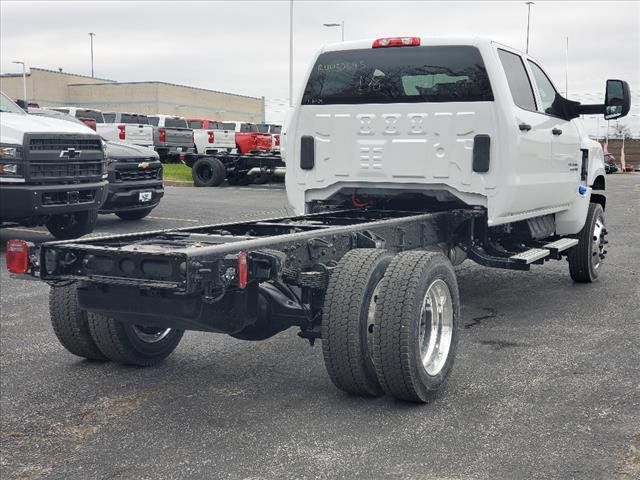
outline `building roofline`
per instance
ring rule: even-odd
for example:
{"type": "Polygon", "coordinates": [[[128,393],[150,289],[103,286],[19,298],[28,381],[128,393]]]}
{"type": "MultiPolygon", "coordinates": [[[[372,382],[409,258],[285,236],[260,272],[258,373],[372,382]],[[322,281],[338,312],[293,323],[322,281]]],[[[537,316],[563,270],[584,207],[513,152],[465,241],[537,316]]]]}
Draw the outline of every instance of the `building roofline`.
{"type": "MultiPolygon", "coordinates": [[[[4,74],[0,74],[0,78],[9,78],[18,77],[20,78],[24,75],[21,73],[2,73],[4,74]]],[[[30,73],[26,73],[26,76],[29,77],[30,75],[30,73]]]]}
{"type": "Polygon", "coordinates": [[[90,79],[99,80],[103,82],[112,83],[117,83],[117,81],[109,79],[94,77],[89,76],[75,73],[55,70],[48,69],[36,67],[29,67],[29,70],[40,71],[52,73],[57,74],[75,76],[90,79]]]}
{"type": "Polygon", "coordinates": [[[215,93],[233,96],[258,100],[262,100],[263,97],[257,97],[246,95],[202,88],[181,84],[158,81],[135,81],[131,82],[116,82],[94,83],[71,83],[67,86],[81,86],[83,87],[88,86],[107,85],[111,86],[118,85],[148,85],[152,84],[173,86],[208,92],[211,93],[215,93]]]}

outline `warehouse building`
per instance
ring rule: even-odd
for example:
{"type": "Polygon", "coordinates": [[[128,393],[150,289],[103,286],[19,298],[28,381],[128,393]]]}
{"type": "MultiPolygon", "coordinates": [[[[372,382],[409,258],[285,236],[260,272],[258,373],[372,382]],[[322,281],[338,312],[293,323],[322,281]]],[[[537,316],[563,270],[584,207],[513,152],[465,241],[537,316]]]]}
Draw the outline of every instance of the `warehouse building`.
{"type": "MultiPolygon", "coordinates": [[[[118,111],[148,114],[170,114],[188,117],[202,117],[214,119],[241,120],[260,123],[265,121],[265,104],[264,97],[259,98],[157,81],[137,82],[122,82],[51,70],[32,67],[26,77],[27,95],[29,101],[44,106],[79,106],[108,111],[118,111]]],[[[23,98],[23,79],[21,74],[2,74],[0,78],[0,87],[3,92],[13,99],[23,98]]]]}

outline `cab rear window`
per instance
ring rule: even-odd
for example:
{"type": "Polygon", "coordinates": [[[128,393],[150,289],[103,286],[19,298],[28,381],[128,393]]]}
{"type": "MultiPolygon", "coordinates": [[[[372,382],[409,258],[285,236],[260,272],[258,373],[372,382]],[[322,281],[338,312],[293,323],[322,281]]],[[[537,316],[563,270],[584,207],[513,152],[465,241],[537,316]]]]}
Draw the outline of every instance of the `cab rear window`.
{"type": "Polygon", "coordinates": [[[187,124],[185,119],[167,117],[164,122],[165,126],[171,128],[171,127],[176,128],[188,128],[187,124]]]}
{"type": "Polygon", "coordinates": [[[493,96],[489,79],[481,55],[477,48],[469,46],[426,46],[422,47],[381,48],[325,52],[318,57],[306,86],[302,101],[303,105],[385,103],[458,102],[492,101],[493,96]]]}
{"type": "Polygon", "coordinates": [[[82,118],[87,118],[96,121],[96,123],[104,123],[104,119],[102,113],[98,111],[86,109],[84,110],[78,109],[75,113],[75,117],[79,119],[82,118]]]}
{"type": "Polygon", "coordinates": [[[121,122],[127,124],[137,124],[148,125],[149,121],[146,115],[131,114],[127,114],[123,113],[121,116],[121,122]]]}

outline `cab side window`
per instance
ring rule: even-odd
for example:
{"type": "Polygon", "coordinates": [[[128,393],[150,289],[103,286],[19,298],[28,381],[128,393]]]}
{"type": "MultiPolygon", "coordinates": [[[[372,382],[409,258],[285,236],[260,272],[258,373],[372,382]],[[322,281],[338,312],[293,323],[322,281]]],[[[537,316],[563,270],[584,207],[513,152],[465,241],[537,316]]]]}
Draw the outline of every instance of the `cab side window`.
{"type": "Polygon", "coordinates": [[[508,83],[515,105],[525,110],[536,111],[536,105],[533,90],[526,71],[522,58],[518,55],[502,49],[498,49],[498,54],[506,75],[508,83]]]}
{"type": "Polygon", "coordinates": [[[528,62],[531,69],[536,86],[540,97],[541,103],[538,110],[544,113],[555,116],[562,116],[563,112],[562,111],[560,97],[553,85],[543,70],[535,63],[529,60],[528,62]]]}

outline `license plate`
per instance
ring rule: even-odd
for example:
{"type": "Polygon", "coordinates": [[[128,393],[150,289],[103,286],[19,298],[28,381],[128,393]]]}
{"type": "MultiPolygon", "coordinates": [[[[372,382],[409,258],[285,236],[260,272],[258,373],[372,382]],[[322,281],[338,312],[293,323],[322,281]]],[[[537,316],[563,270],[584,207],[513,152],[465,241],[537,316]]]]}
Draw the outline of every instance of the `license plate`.
{"type": "Polygon", "coordinates": [[[139,195],[139,201],[142,202],[148,202],[152,200],[152,192],[140,192],[139,195]]]}

